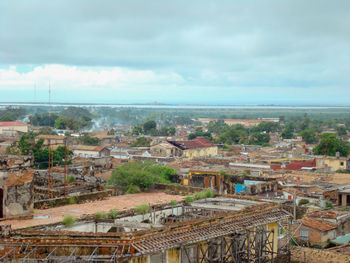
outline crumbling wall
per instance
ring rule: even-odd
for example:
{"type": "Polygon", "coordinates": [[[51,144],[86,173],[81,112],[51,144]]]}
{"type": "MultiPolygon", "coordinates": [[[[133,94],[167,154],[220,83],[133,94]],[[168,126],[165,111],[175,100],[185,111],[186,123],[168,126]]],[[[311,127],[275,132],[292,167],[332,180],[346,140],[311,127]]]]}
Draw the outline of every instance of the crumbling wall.
{"type": "Polygon", "coordinates": [[[318,263],[350,263],[350,256],[325,250],[313,249],[304,247],[300,247],[292,250],[291,258],[292,262],[297,262],[318,263]]]}
{"type": "Polygon", "coordinates": [[[5,201],[5,214],[6,218],[16,217],[30,214],[33,212],[34,204],[34,198],[33,181],[27,182],[22,184],[9,186],[7,188],[7,193],[5,201]]]}

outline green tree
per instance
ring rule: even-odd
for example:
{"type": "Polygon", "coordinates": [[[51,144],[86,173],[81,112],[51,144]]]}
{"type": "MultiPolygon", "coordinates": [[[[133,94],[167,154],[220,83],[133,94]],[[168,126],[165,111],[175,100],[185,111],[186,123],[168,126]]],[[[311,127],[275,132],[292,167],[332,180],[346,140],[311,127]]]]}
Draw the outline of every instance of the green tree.
{"type": "Polygon", "coordinates": [[[108,181],[108,184],[113,185],[117,189],[125,193],[131,185],[139,187],[142,191],[146,191],[152,187],[154,183],[169,183],[171,182],[169,178],[170,175],[175,175],[176,171],[172,168],[151,162],[129,162],[119,167],[113,171],[111,176],[108,181]]]}
{"type": "Polygon", "coordinates": [[[309,129],[305,130],[300,133],[300,136],[302,136],[303,141],[308,144],[314,143],[316,140],[316,135],[314,131],[309,129]]]}
{"type": "Polygon", "coordinates": [[[96,146],[100,145],[100,140],[98,138],[92,137],[87,133],[84,133],[84,134],[77,139],[77,140],[80,144],[87,145],[96,146]]]}
{"type": "Polygon", "coordinates": [[[282,132],[281,135],[283,139],[292,139],[294,137],[293,132],[294,131],[290,128],[289,127],[285,128],[282,132]]]}
{"type": "Polygon", "coordinates": [[[327,133],[322,135],[320,143],[313,149],[313,153],[316,155],[322,155],[335,156],[337,151],[338,152],[339,152],[341,156],[345,156],[344,157],[348,156],[350,147],[349,148],[349,144],[346,143],[339,139],[333,134],[331,134],[327,133]]]}
{"type": "Polygon", "coordinates": [[[347,131],[346,127],[342,126],[338,126],[340,127],[336,127],[338,128],[336,129],[339,136],[343,136],[346,135],[346,131],[347,131]]]}
{"type": "Polygon", "coordinates": [[[136,139],[136,141],[131,144],[131,147],[150,147],[150,144],[152,140],[151,138],[141,137],[140,137],[136,139]]]}
{"type": "Polygon", "coordinates": [[[257,145],[261,145],[268,144],[270,140],[270,137],[268,133],[262,133],[256,132],[252,134],[249,139],[249,144],[257,145]]]}
{"type": "Polygon", "coordinates": [[[156,125],[157,126],[155,121],[154,120],[150,120],[146,122],[143,125],[143,132],[144,130],[145,134],[149,134],[150,133],[152,129],[156,129],[156,125]]]}

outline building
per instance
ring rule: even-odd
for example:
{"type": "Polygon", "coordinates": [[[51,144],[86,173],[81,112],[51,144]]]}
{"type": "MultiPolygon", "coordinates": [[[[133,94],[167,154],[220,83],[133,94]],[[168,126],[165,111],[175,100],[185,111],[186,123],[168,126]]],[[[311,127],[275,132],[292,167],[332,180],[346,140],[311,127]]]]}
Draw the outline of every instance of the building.
{"type": "Polygon", "coordinates": [[[8,137],[13,137],[17,135],[19,133],[27,133],[28,131],[28,126],[26,123],[18,121],[10,121],[8,122],[0,122],[0,135],[2,135],[8,137]]]}
{"type": "Polygon", "coordinates": [[[151,147],[150,151],[152,155],[156,156],[165,157],[182,157],[190,159],[200,157],[210,157],[218,155],[218,147],[214,145],[208,140],[202,137],[198,137],[191,140],[185,141],[165,141],[155,145],[151,147]]]}
{"type": "Polygon", "coordinates": [[[149,212],[140,214],[132,210],[124,211],[115,219],[100,220],[92,219],[78,220],[70,229],[61,223],[57,224],[18,230],[12,232],[7,226],[2,226],[0,241],[3,245],[0,251],[0,257],[4,260],[18,259],[35,260],[39,258],[55,262],[62,261],[83,262],[90,261],[144,263],[229,262],[272,262],[282,254],[281,246],[282,242],[289,243],[280,236],[281,230],[288,228],[290,215],[276,204],[244,198],[229,196],[225,197],[208,198],[199,200],[192,203],[180,203],[176,205],[163,205],[153,206],[149,212]]]}
{"type": "Polygon", "coordinates": [[[111,151],[106,147],[104,146],[93,146],[81,145],[77,145],[72,148],[73,154],[75,157],[90,158],[95,158],[106,157],[110,156],[111,151]]]}
{"type": "Polygon", "coordinates": [[[51,135],[47,135],[41,134],[35,137],[35,141],[38,142],[39,140],[43,140],[43,146],[53,145],[60,146],[65,146],[66,136],[51,135]]]}
{"type": "Polygon", "coordinates": [[[297,227],[294,236],[299,241],[307,243],[311,245],[317,245],[323,247],[328,245],[329,240],[335,239],[337,235],[337,225],[333,224],[314,218],[309,217],[305,217],[298,223],[293,226],[297,227]]]}
{"type": "Polygon", "coordinates": [[[332,171],[343,170],[350,170],[350,165],[349,158],[343,157],[322,156],[317,156],[316,159],[316,168],[319,169],[328,169],[332,171]]]}
{"type": "Polygon", "coordinates": [[[34,187],[33,182],[34,172],[31,168],[31,156],[0,156],[0,218],[7,219],[28,217],[32,215],[34,210],[34,187]]]}

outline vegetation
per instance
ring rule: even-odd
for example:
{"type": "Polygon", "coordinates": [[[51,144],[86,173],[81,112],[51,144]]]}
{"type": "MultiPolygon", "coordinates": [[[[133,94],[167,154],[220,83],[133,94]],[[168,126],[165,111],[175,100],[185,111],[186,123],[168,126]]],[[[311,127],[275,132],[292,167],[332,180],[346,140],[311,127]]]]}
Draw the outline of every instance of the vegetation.
{"type": "Polygon", "coordinates": [[[0,120],[1,122],[8,121],[14,121],[22,119],[25,117],[26,111],[24,108],[14,107],[8,107],[4,109],[0,109],[0,120]]]}
{"type": "Polygon", "coordinates": [[[75,179],[73,175],[68,175],[66,178],[66,182],[69,183],[71,183],[75,181],[75,179]]]}
{"type": "Polygon", "coordinates": [[[132,133],[134,135],[140,135],[145,134],[143,135],[160,136],[170,136],[174,135],[176,131],[175,127],[163,127],[159,129],[157,129],[157,123],[153,120],[149,120],[142,124],[139,124],[134,127],[132,133]]]}
{"type": "Polygon", "coordinates": [[[316,134],[313,130],[307,129],[308,130],[303,130],[300,134],[300,136],[302,136],[303,141],[308,144],[311,144],[316,142],[316,134]]]}
{"type": "Polygon", "coordinates": [[[34,126],[47,126],[54,127],[56,120],[60,117],[56,114],[42,113],[37,113],[29,117],[30,123],[34,126]]]}
{"type": "Polygon", "coordinates": [[[348,143],[345,142],[340,139],[337,138],[334,134],[326,133],[321,136],[321,140],[319,144],[313,149],[313,153],[316,155],[322,155],[335,156],[337,152],[339,152],[341,157],[342,156],[344,157],[348,156],[350,148],[348,143]]]}
{"type": "Polygon", "coordinates": [[[111,209],[108,214],[109,218],[114,219],[116,219],[119,214],[119,212],[117,210],[113,209],[111,209]]]}
{"type": "Polygon", "coordinates": [[[209,140],[212,140],[213,139],[211,133],[209,132],[204,132],[202,129],[202,127],[197,127],[195,132],[190,134],[189,133],[188,139],[191,140],[197,137],[203,137],[209,140]]]}
{"type": "Polygon", "coordinates": [[[187,196],[184,201],[187,203],[189,203],[194,202],[194,198],[191,196],[187,196]]]}
{"type": "Polygon", "coordinates": [[[105,212],[101,211],[99,211],[95,213],[95,219],[107,219],[108,217],[108,216],[105,212]]]}
{"type": "Polygon", "coordinates": [[[301,199],[298,204],[300,206],[305,205],[309,203],[309,200],[307,199],[301,199]]]}
{"type": "Polygon", "coordinates": [[[138,187],[142,191],[146,191],[153,187],[153,183],[161,183],[170,184],[171,182],[169,178],[170,175],[175,175],[176,171],[172,168],[168,167],[152,162],[128,162],[114,170],[108,182],[109,185],[113,185],[117,189],[123,192],[126,192],[132,186],[135,190],[134,186],[138,187]]]}
{"type": "Polygon", "coordinates": [[[147,204],[141,204],[139,205],[134,209],[136,213],[140,214],[144,214],[143,215],[149,212],[150,210],[150,206],[147,204]]]}
{"type": "Polygon", "coordinates": [[[84,145],[96,146],[100,145],[100,140],[98,138],[92,137],[87,133],[85,133],[77,139],[78,143],[84,145]]]}
{"type": "MultiPolygon", "coordinates": [[[[42,139],[35,141],[35,136],[38,135],[31,132],[22,136],[19,142],[13,144],[7,148],[7,153],[11,154],[15,154],[28,155],[34,154],[34,165],[41,169],[45,169],[48,167],[49,153],[49,148],[43,146],[43,141],[42,139]]],[[[54,150],[52,150],[53,166],[56,166],[57,164],[62,165],[64,164],[65,152],[65,146],[59,146],[54,150]]],[[[73,152],[69,150],[67,158],[68,157],[67,163],[70,164],[72,163],[71,159],[73,152]]]]}
{"type": "Polygon", "coordinates": [[[283,139],[292,139],[294,137],[293,130],[289,127],[286,128],[282,131],[281,136],[283,139]]]}
{"type": "Polygon", "coordinates": [[[75,222],[75,218],[72,216],[69,215],[64,217],[62,222],[65,226],[69,228],[73,226],[75,222]]]}
{"type": "Polygon", "coordinates": [[[71,205],[76,203],[74,197],[69,197],[67,201],[67,203],[71,205]]]}
{"type": "Polygon", "coordinates": [[[177,201],[173,200],[171,200],[170,203],[171,206],[176,206],[177,205],[177,201]]]}
{"type": "Polygon", "coordinates": [[[128,188],[126,192],[126,194],[131,194],[140,193],[141,191],[140,187],[139,187],[135,185],[131,184],[128,188]]]}
{"type": "Polygon", "coordinates": [[[326,201],[326,207],[329,208],[334,208],[333,204],[329,201],[326,201]]]}
{"type": "Polygon", "coordinates": [[[138,137],[135,142],[134,141],[131,145],[131,147],[150,147],[150,144],[152,140],[151,138],[142,137],[138,137]]]}

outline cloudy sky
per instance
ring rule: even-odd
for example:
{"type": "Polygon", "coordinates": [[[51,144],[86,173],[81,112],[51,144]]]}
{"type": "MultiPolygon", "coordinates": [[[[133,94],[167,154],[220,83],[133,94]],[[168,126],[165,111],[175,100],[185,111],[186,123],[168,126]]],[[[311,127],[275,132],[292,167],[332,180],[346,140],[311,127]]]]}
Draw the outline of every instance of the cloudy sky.
{"type": "Polygon", "coordinates": [[[212,1],[202,0],[183,1],[163,0],[126,1],[112,0],[21,0],[0,0],[0,101],[48,101],[48,86],[50,81],[53,102],[142,103],[157,101],[168,103],[219,104],[295,104],[350,105],[350,1],[308,0],[260,0],[219,0],[212,1]]]}

